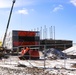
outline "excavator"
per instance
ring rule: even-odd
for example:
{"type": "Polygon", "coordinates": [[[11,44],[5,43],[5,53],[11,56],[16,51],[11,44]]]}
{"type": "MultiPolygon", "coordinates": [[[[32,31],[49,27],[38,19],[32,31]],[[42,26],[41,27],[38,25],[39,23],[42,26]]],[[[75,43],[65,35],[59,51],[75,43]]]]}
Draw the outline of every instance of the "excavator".
{"type": "Polygon", "coordinates": [[[14,5],[16,1],[17,0],[13,0],[12,2],[12,6],[10,12],[7,24],[6,29],[3,40],[3,42],[0,42],[0,59],[5,56],[5,55],[7,48],[4,46],[7,33],[10,21],[13,9],[14,5]]]}

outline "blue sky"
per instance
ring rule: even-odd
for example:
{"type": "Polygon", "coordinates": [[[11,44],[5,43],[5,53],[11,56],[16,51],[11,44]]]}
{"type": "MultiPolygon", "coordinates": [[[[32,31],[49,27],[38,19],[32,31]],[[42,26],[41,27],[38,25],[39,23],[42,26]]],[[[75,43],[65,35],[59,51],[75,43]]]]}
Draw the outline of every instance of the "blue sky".
{"type": "MultiPolygon", "coordinates": [[[[13,11],[11,19],[10,24],[8,31],[8,32],[12,30],[38,30],[36,29],[40,30],[42,26],[42,32],[45,27],[46,24],[47,31],[46,31],[47,33],[46,38],[50,38],[51,35],[50,30],[51,32],[50,28],[52,25],[52,29],[54,33],[54,25],[55,27],[55,39],[70,40],[72,40],[75,44],[76,42],[76,38],[75,34],[76,30],[76,0],[16,0],[16,1],[13,11]]],[[[12,3],[13,0],[0,0],[0,38],[2,38],[5,32],[6,27],[9,15],[10,10],[12,3]]],[[[42,33],[42,37],[43,39],[43,35],[42,33]]]]}

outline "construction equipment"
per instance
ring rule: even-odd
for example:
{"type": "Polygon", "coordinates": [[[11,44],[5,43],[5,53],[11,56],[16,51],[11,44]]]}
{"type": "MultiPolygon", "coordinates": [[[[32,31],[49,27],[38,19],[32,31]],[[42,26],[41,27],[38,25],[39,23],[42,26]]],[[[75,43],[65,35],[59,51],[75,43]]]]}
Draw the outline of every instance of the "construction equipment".
{"type": "Polygon", "coordinates": [[[19,58],[21,60],[29,60],[27,59],[34,60],[38,60],[39,58],[39,51],[36,49],[32,48],[32,49],[27,47],[26,48],[22,48],[21,55],[19,58]]]}
{"type": "Polygon", "coordinates": [[[5,46],[4,46],[7,33],[10,21],[12,13],[12,12],[14,5],[14,4],[16,0],[13,0],[13,1],[10,13],[9,18],[8,20],[6,29],[3,40],[2,47],[0,47],[0,58],[4,56],[5,51],[7,50],[5,46]]]}
{"type": "Polygon", "coordinates": [[[3,46],[4,48],[4,45],[7,33],[10,21],[12,13],[12,12],[14,5],[14,4],[16,0],[13,0],[13,2],[10,13],[9,18],[8,20],[6,29],[5,34],[3,40],[2,48],[3,46]]]}
{"type": "Polygon", "coordinates": [[[0,40],[0,48],[2,46],[2,42],[0,40]]]}

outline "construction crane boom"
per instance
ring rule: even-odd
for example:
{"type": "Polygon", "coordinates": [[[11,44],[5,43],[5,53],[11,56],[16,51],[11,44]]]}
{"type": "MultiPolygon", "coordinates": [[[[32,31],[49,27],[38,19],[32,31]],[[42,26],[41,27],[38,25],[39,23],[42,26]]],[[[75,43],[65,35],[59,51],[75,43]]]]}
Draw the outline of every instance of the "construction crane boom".
{"type": "Polygon", "coordinates": [[[8,20],[6,29],[3,40],[2,47],[4,47],[4,45],[7,33],[10,21],[12,13],[13,8],[16,1],[17,0],[13,0],[13,1],[10,13],[8,20]]]}

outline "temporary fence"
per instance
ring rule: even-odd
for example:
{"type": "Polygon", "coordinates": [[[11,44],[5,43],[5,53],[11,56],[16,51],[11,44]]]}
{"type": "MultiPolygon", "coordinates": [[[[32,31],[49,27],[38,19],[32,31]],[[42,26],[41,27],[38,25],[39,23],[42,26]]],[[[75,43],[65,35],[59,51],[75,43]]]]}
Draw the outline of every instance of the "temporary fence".
{"type": "MultiPolygon", "coordinates": [[[[25,46],[19,46],[15,48],[18,50],[15,50],[17,51],[12,54],[11,52],[12,55],[10,55],[10,60],[9,58],[7,59],[6,60],[6,61],[4,60],[5,63],[8,59],[9,59],[9,61],[10,63],[8,64],[13,64],[11,63],[15,61],[17,63],[14,65],[20,65],[18,64],[23,65],[27,66],[24,68],[29,67],[38,68],[43,69],[44,74],[42,75],[46,75],[45,70],[48,69],[53,70],[51,69],[55,70],[54,69],[58,70],[63,69],[71,69],[70,66],[71,63],[74,63],[75,59],[74,61],[70,61],[72,60],[67,57],[66,56],[65,52],[63,58],[58,58],[56,57],[60,55],[57,55],[57,52],[56,54],[56,56],[54,52],[50,51],[52,52],[51,54],[49,54],[51,53],[47,50],[51,49],[50,50],[52,49],[47,47],[51,45],[27,45],[25,46]],[[21,56],[21,51],[19,49],[25,48],[28,47],[32,50],[36,50],[40,52],[39,58],[40,57],[39,59],[33,59],[30,57],[30,55],[26,55],[25,53],[24,57],[25,56],[24,60],[20,60],[17,58],[21,56]],[[29,56],[29,57],[30,58],[26,60],[26,56],[29,56]],[[51,56],[49,57],[47,57],[47,55],[50,56],[49,55],[51,56]],[[46,51],[48,53],[48,55],[47,53],[46,55],[46,51]],[[16,52],[16,55],[13,54],[15,54],[16,52]],[[52,54],[53,53],[53,56],[52,54]]],[[[56,47],[52,48],[53,51],[55,49],[58,50],[58,52],[62,52],[61,51],[57,49],[55,48],[56,47]]],[[[65,47],[69,44],[66,45],[60,44],[62,46],[63,45],[64,46],[64,50],[67,48],[65,47]]],[[[53,45],[52,43],[51,47],[53,45]]],[[[32,72],[35,73],[35,72],[36,71],[32,72]]],[[[50,75],[49,73],[48,75],[50,75]]]]}

